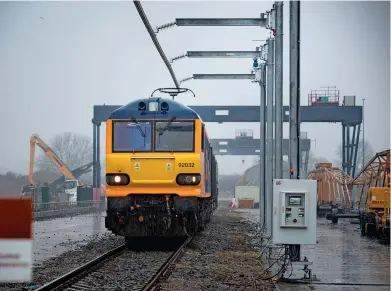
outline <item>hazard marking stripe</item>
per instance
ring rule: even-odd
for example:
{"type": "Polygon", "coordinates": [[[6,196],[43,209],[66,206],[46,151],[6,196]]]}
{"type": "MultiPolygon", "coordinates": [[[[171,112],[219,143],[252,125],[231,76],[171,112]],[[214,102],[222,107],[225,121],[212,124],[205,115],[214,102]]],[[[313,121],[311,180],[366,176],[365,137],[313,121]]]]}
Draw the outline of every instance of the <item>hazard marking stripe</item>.
{"type": "Polygon", "coordinates": [[[33,220],[32,209],[32,199],[7,198],[9,199],[0,199],[0,239],[32,239],[32,224],[33,220]]]}

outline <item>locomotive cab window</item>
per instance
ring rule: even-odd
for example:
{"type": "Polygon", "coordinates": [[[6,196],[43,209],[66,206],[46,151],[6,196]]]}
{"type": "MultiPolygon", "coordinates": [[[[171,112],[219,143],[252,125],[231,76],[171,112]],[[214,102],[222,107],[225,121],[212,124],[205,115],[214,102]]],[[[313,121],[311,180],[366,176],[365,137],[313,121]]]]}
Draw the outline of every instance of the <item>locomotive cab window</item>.
{"type": "Polygon", "coordinates": [[[168,120],[166,121],[156,121],[155,126],[155,132],[154,136],[155,140],[155,152],[194,152],[194,143],[195,125],[193,121],[176,121],[168,120]]]}
{"type": "Polygon", "coordinates": [[[148,152],[152,151],[152,121],[113,121],[113,152],[148,152]]]}

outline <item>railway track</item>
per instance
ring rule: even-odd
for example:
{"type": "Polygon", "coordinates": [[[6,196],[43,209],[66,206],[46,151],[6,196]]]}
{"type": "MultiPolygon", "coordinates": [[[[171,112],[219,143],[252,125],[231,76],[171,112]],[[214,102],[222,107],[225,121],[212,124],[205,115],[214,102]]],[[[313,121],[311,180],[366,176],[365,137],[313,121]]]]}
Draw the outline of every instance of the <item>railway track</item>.
{"type": "Polygon", "coordinates": [[[186,246],[190,243],[193,238],[191,236],[174,251],[135,252],[127,249],[126,245],[120,246],[69,272],[40,287],[35,291],[62,290],[70,291],[99,290],[140,290],[145,291],[154,290],[161,280],[167,278],[172,266],[180,257],[183,253],[186,246]]]}

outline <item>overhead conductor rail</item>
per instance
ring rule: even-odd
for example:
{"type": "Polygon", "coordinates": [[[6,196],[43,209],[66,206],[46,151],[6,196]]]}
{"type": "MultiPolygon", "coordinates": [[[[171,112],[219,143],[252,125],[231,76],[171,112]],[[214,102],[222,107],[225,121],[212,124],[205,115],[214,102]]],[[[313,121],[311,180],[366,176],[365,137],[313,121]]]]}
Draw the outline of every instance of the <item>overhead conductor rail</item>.
{"type": "MultiPolygon", "coordinates": [[[[153,42],[160,55],[166,66],[169,71],[170,74],[177,89],[181,86],[177,79],[171,65],[166,56],[163,50],[160,45],[160,44],[146,15],[140,2],[141,1],[133,1],[136,8],[153,42]]],[[[165,28],[171,27],[169,25],[165,25],[165,28]]]]}

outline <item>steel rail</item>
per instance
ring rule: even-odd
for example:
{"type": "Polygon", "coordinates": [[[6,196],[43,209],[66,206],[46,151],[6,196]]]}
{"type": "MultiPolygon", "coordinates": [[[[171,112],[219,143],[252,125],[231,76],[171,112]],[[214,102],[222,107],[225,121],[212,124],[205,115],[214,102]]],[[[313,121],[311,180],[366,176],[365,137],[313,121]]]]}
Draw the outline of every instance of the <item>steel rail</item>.
{"type": "Polygon", "coordinates": [[[152,40],[161,57],[165,64],[173,80],[176,87],[177,88],[181,87],[176,77],[171,65],[166,56],[163,50],[160,45],[151,25],[144,11],[140,2],[141,1],[133,1],[134,4],[152,40]]]}
{"type": "Polygon", "coordinates": [[[189,237],[167,260],[141,290],[144,291],[149,291],[154,290],[154,289],[159,282],[159,279],[165,275],[170,266],[172,266],[183,253],[183,251],[189,244],[193,239],[195,237],[189,237]]]}
{"type": "Polygon", "coordinates": [[[77,268],[67,273],[36,289],[36,291],[47,291],[52,290],[61,286],[67,283],[78,276],[87,271],[91,269],[107,259],[119,254],[126,249],[126,244],[125,244],[111,250],[96,258],[77,268]]]}

